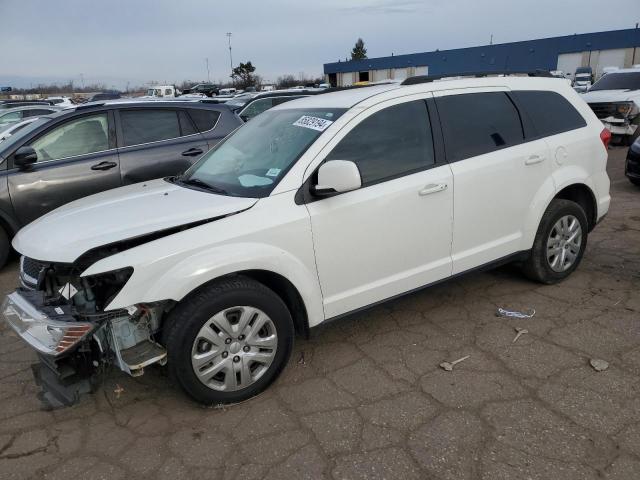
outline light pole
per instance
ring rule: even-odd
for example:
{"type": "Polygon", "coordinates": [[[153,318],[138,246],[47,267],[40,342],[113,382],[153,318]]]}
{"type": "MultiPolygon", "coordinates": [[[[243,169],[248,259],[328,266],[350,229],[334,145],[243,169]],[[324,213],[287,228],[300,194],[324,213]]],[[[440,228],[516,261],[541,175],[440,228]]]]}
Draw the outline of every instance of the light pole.
{"type": "Polygon", "coordinates": [[[232,55],[231,38],[232,34],[231,32],[227,32],[226,35],[228,38],[228,47],[229,51],[230,63],[231,75],[233,75],[233,66],[232,55]]]}
{"type": "Polygon", "coordinates": [[[206,62],[207,76],[207,83],[211,83],[210,80],[210,74],[208,58],[209,57],[205,58],[206,62]]]}

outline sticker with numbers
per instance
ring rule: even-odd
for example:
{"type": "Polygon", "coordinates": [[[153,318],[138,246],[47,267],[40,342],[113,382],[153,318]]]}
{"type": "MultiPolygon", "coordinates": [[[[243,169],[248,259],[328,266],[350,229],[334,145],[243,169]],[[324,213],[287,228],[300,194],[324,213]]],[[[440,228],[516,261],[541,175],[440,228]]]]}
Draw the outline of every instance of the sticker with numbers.
{"type": "Polygon", "coordinates": [[[312,129],[318,131],[324,131],[334,122],[332,121],[317,117],[304,115],[292,124],[296,126],[312,129]]]}

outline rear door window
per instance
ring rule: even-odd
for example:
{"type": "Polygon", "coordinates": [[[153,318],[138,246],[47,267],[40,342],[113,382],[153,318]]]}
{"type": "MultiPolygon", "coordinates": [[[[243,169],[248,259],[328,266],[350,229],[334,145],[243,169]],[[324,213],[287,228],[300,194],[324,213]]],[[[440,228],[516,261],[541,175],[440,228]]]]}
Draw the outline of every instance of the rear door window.
{"type": "Polygon", "coordinates": [[[453,95],[437,98],[436,100],[445,139],[447,159],[451,161],[457,161],[505,148],[522,143],[524,139],[523,125],[517,109],[505,92],[486,92],[478,93],[453,95]]]}
{"type": "Polygon", "coordinates": [[[392,106],[371,115],[351,130],[329,154],[326,160],[349,160],[355,162],[361,174],[363,186],[371,185],[426,169],[435,163],[431,126],[425,101],[419,100],[392,106]]]}
{"type": "Polygon", "coordinates": [[[567,99],[555,92],[549,91],[513,91],[512,94],[518,104],[529,116],[533,124],[536,136],[543,137],[565,132],[586,126],[586,121],[567,99]]]}
{"type": "Polygon", "coordinates": [[[177,111],[166,109],[138,109],[134,110],[121,110],[120,115],[123,137],[124,146],[129,146],[142,144],[165,140],[180,137],[180,128],[177,111]]]}
{"type": "Polygon", "coordinates": [[[202,109],[190,109],[189,112],[190,115],[193,120],[196,127],[199,132],[205,132],[210,130],[214,128],[217,122],[220,115],[220,112],[212,110],[202,109]]]}

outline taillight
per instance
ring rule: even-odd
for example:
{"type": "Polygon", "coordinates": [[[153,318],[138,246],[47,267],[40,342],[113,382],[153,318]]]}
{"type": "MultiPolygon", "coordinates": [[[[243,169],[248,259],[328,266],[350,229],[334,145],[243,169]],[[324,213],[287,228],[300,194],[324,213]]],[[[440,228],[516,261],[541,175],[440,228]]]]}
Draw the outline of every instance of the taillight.
{"type": "Polygon", "coordinates": [[[606,128],[604,128],[600,134],[600,138],[605,148],[605,150],[607,150],[612,136],[611,132],[606,128]]]}

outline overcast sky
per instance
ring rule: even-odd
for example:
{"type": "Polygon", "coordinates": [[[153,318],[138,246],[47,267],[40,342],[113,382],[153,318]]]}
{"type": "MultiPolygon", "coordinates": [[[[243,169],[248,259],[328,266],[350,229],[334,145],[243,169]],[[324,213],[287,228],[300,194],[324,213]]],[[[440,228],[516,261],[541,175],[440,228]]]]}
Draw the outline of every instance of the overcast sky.
{"type": "Polygon", "coordinates": [[[632,28],[640,19],[640,0],[616,0],[610,3],[596,0],[322,0],[313,2],[296,0],[246,0],[242,1],[188,0],[0,0],[0,84],[26,88],[31,83],[72,80],[79,84],[82,73],[85,84],[100,82],[118,88],[145,84],[151,81],[174,83],[187,79],[201,81],[208,77],[204,58],[208,58],[212,81],[226,80],[230,72],[226,32],[232,32],[233,63],[251,60],[263,78],[272,82],[281,74],[320,76],[323,64],[347,57],[357,38],[362,36],[370,57],[488,44],[491,33],[497,43],[577,33],[632,28]]]}

